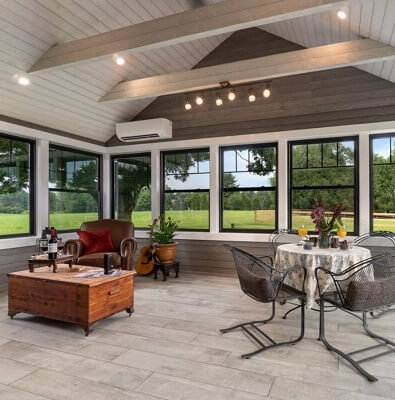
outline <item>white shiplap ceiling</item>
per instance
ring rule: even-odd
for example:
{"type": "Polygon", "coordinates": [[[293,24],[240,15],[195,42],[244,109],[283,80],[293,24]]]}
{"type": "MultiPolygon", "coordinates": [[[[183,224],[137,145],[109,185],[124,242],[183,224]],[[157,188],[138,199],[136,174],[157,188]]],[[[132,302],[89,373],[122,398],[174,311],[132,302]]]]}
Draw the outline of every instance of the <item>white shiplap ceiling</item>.
{"type": "MultiPolygon", "coordinates": [[[[337,16],[337,10],[298,18],[291,20],[265,26],[264,29],[269,32],[306,47],[311,47],[361,38],[370,38],[395,47],[395,0],[352,0],[343,8],[347,15],[347,19],[341,21],[337,16]]],[[[373,63],[359,66],[359,68],[395,83],[395,61],[391,60],[389,61],[373,63]]]]}
{"type": "MultiPolygon", "coordinates": [[[[14,79],[15,74],[24,74],[52,45],[85,37],[186,10],[199,3],[199,0],[0,0],[0,114],[49,127],[104,142],[113,135],[115,122],[129,121],[154,99],[114,104],[97,103],[99,99],[120,81],[190,69],[223,41],[228,35],[221,35],[127,56],[125,65],[121,67],[116,65],[111,58],[99,61],[95,61],[31,76],[31,84],[26,87],[19,86],[14,79]]],[[[278,23],[262,27],[267,31],[308,47],[348,40],[363,36],[378,40],[395,46],[395,0],[351,0],[345,9],[349,17],[341,22],[336,15],[337,10],[278,23]]],[[[393,60],[361,67],[367,71],[395,82],[395,70],[393,60]]],[[[202,4],[216,3],[223,0],[203,0],[202,4]]]]}
{"type": "MultiPolygon", "coordinates": [[[[96,61],[41,74],[30,77],[32,83],[24,88],[16,83],[15,74],[23,74],[52,46],[58,43],[74,40],[167,15],[184,11],[191,8],[193,1],[187,0],[0,0],[0,114],[101,141],[106,141],[114,134],[115,123],[130,120],[154,99],[143,100],[114,105],[99,104],[98,100],[116,84],[124,79],[133,79],[191,68],[223,41],[227,36],[221,35],[133,55],[128,55],[124,66],[117,66],[111,58],[100,61],[96,61]]],[[[205,4],[219,2],[215,0],[204,0],[205,4]]]]}

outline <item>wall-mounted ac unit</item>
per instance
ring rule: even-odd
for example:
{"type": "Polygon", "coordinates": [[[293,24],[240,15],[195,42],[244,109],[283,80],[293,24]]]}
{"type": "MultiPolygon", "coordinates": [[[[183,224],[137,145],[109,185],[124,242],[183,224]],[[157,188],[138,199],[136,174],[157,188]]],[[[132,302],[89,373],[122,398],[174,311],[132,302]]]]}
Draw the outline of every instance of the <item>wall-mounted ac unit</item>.
{"type": "Polygon", "coordinates": [[[130,143],[155,139],[167,139],[172,138],[172,121],[164,118],[158,118],[154,119],[150,119],[146,120],[136,121],[121,123],[116,124],[116,134],[119,140],[130,143]]]}

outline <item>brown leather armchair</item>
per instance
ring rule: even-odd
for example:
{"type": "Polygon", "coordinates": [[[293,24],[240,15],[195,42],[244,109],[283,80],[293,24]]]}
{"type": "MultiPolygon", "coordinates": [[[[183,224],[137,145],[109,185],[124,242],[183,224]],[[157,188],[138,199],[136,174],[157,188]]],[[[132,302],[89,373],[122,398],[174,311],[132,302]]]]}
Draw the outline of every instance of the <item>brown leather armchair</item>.
{"type": "MultiPolygon", "coordinates": [[[[123,220],[105,219],[101,220],[84,222],[79,230],[92,232],[107,229],[110,231],[114,248],[114,252],[112,252],[112,259],[114,267],[128,270],[132,269],[132,260],[137,248],[137,243],[134,237],[134,227],[131,222],[123,220]]],[[[84,255],[84,244],[78,239],[67,240],[64,247],[64,253],[74,255],[74,264],[102,267],[104,266],[104,254],[109,252],[101,252],[84,255]]]]}

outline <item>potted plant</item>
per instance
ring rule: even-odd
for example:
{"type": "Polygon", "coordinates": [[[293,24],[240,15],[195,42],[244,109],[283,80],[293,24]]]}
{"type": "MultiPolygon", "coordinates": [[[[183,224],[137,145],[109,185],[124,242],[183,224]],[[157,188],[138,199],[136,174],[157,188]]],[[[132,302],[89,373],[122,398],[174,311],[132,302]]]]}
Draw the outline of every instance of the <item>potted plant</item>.
{"type": "Polygon", "coordinates": [[[315,231],[319,233],[318,240],[318,244],[320,248],[329,248],[331,244],[330,235],[330,231],[343,227],[343,223],[341,219],[342,204],[337,204],[331,212],[325,211],[324,203],[320,202],[316,208],[312,211],[311,216],[312,220],[315,225],[315,231]]]}
{"type": "Polygon", "coordinates": [[[153,230],[153,237],[156,254],[157,257],[162,264],[169,264],[173,263],[175,257],[176,251],[176,244],[177,244],[174,240],[175,232],[179,226],[179,222],[169,217],[166,219],[164,215],[161,215],[158,219],[158,224],[151,227],[153,230]]]}

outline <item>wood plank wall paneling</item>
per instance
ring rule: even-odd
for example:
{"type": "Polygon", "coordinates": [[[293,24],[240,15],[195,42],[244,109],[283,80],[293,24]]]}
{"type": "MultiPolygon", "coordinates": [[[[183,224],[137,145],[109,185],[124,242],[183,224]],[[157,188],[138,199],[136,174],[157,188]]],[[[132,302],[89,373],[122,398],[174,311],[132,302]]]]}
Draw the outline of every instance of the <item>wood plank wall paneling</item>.
{"type": "MultiPolygon", "coordinates": [[[[270,244],[266,242],[239,242],[217,241],[195,240],[178,240],[176,259],[180,261],[180,274],[185,273],[192,273],[217,276],[236,276],[236,272],[235,267],[231,253],[222,246],[226,243],[241,248],[255,255],[272,255],[270,244]]],[[[140,249],[147,243],[147,239],[138,239],[138,247],[134,262],[136,261],[140,253],[140,249]]],[[[158,278],[161,279],[160,273],[158,278]]]]}
{"type": "MultiPolygon", "coordinates": [[[[185,96],[181,94],[159,97],[135,117],[139,120],[164,117],[173,121],[173,140],[184,140],[207,137],[213,137],[311,128],[395,120],[395,84],[355,68],[343,68],[275,79],[272,83],[272,96],[268,99],[264,99],[261,94],[264,85],[260,82],[255,84],[257,99],[253,104],[248,102],[247,95],[250,84],[236,86],[237,99],[232,104],[226,99],[226,91],[221,92],[225,103],[220,108],[215,105],[216,90],[204,91],[205,101],[201,107],[194,104],[193,94],[190,95],[193,108],[188,113],[184,108],[185,96]]],[[[297,50],[300,46],[257,28],[253,28],[242,31],[235,32],[199,63],[194,68],[272,54],[297,50]]],[[[123,144],[114,137],[107,142],[108,147],[123,144]]]]}
{"type": "MultiPolygon", "coordinates": [[[[192,240],[178,240],[177,253],[177,258],[180,262],[180,273],[189,273],[204,274],[210,276],[236,276],[236,271],[231,253],[223,247],[225,243],[239,247],[256,255],[271,255],[270,243],[264,242],[238,242],[216,241],[192,240]]],[[[27,260],[34,250],[34,246],[20,248],[0,250],[0,291],[7,289],[7,273],[27,269],[27,260]]],[[[134,261],[136,261],[140,253],[140,249],[147,243],[147,239],[138,239],[138,247],[134,261]]]]}
{"type": "Polygon", "coordinates": [[[5,290],[7,286],[7,273],[27,269],[27,261],[29,257],[30,257],[34,250],[34,246],[27,247],[8,249],[0,250],[0,291],[5,290]]]}

